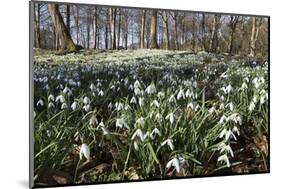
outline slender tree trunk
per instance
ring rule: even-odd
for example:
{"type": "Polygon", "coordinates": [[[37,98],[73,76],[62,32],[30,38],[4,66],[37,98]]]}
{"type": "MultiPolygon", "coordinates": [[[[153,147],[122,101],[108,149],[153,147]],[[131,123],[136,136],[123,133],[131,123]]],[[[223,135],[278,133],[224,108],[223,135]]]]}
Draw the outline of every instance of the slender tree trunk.
{"type": "Polygon", "coordinates": [[[146,14],[146,10],[143,10],[142,12],[141,23],[141,27],[140,42],[140,48],[144,48],[145,44],[144,46],[144,41],[145,27],[145,22],[146,14]]]}
{"type": "Polygon", "coordinates": [[[192,48],[193,52],[195,52],[196,42],[195,26],[195,16],[193,16],[192,19],[192,48]]]}
{"type": "Polygon", "coordinates": [[[201,29],[202,35],[202,47],[203,51],[208,51],[208,49],[206,43],[206,37],[205,22],[205,13],[202,13],[202,31],[201,29]]]}
{"type": "Polygon", "coordinates": [[[55,27],[56,33],[58,34],[60,41],[60,50],[75,51],[77,50],[75,45],[68,30],[67,29],[63,21],[63,19],[59,11],[59,9],[58,5],[54,4],[49,4],[48,7],[53,23],[55,27]]]}
{"type": "Polygon", "coordinates": [[[91,18],[90,20],[91,16],[91,10],[92,9],[88,8],[87,13],[86,22],[86,26],[87,40],[87,49],[91,48],[90,47],[90,28],[91,18]]]}
{"type": "Polygon", "coordinates": [[[109,9],[107,9],[107,17],[105,27],[105,49],[108,49],[108,32],[109,18],[108,20],[109,14],[109,9]]]}
{"type": "Polygon", "coordinates": [[[179,50],[178,35],[178,31],[177,18],[177,14],[178,13],[174,12],[174,20],[175,24],[174,22],[175,36],[175,49],[178,50],[179,50]]]}
{"type": "Polygon", "coordinates": [[[152,49],[156,48],[157,50],[159,47],[157,43],[157,12],[158,11],[154,10],[153,9],[151,18],[150,33],[150,48],[152,49]]]}
{"type": "Polygon", "coordinates": [[[76,12],[77,10],[75,18],[76,34],[76,43],[79,44],[79,7],[80,6],[76,5],[76,12]]]}
{"type": "Polygon", "coordinates": [[[218,41],[218,37],[217,33],[219,28],[219,21],[221,16],[219,15],[214,15],[213,19],[212,30],[210,43],[209,48],[210,51],[215,53],[217,50],[218,41]]]}
{"type": "Polygon", "coordinates": [[[255,56],[256,52],[256,42],[258,38],[259,31],[261,27],[263,19],[264,18],[260,18],[257,22],[257,18],[255,17],[253,17],[252,20],[252,30],[251,34],[250,47],[250,56],[255,56]]]}
{"type": "Polygon", "coordinates": [[[66,26],[69,32],[71,33],[70,28],[70,5],[66,5],[66,26]]]}
{"type": "Polygon", "coordinates": [[[36,3],[34,6],[34,16],[35,32],[35,47],[40,48],[41,48],[41,41],[40,37],[41,39],[40,32],[40,16],[41,18],[40,12],[41,6],[38,2],[37,7],[37,20],[36,17],[36,5],[35,7],[36,3]]]}
{"type": "Polygon", "coordinates": [[[169,22],[167,12],[163,12],[162,14],[162,18],[164,25],[165,30],[166,44],[166,48],[167,50],[170,49],[170,45],[169,32],[169,22]]]}
{"type": "Polygon", "coordinates": [[[112,49],[116,49],[116,8],[110,8],[109,10],[110,14],[110,18],[111,32],[111,47],[112,49]]]}
{"type": "Polygon", "coordinates": [[[96,49],[97,47],[97,8],[94,8],[93,19],[93,49],[96,49]]]}
{"type": "Polygon", "coordinates": [[[122,17],[121,12],[119,8],[118,12],[119,10],[118,21],[118,25],[117,40],[117,49],[119,49],[120,45],[120,41],[121,29],[121,25],[122,19],[121,21],[122,17]]]}

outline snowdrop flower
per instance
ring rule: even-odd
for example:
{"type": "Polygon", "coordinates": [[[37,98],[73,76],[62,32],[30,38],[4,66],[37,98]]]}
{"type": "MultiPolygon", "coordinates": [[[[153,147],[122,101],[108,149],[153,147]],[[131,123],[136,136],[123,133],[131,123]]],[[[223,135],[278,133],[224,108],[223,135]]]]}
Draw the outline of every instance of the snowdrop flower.
{"type": "Polygon", "coordinates": [[[71,104],[71,108],[73,111],[77,109],[78,105],[79,104],[75,101],[71,104]]]}
{"type": "Polygon", "coordinates": [[[108,109],[111,110],[113,108],[113,104],[110,102],[108,105],[108,109]]]}
{"type": "Polygon", "coordinates": [[[180,89],[177,95],[177,100],[184,99],[185,99],[185,94],[183,90],[184,89],[180,89]]]}
{"type": "Polygon", "coordinates": [[[137,135],[142,142],[144,141],[144,136],[141,130],[139,129],[137,129],[133,135],[131,139],[134,140],[137,135]]]}
{"type": "Polygon", "coordinates": [[[229,107],[230,111],[233,111],[234,107],[232,102],[229,103],[225,106],[228,107],[229,107]]]}
{"type": "Polygon", "coordinates": [[[236,136],[234,134],[231,130],[228,130],[224,128],[221,132],[219,136],[219,138],[221,138],[225,137],[225,140],[228,141],[231,137],[234,138],[235,142],[237,140],[236,136]]]}
{"type": "Polygon", "coordinates": [[[165,146],[163,145],[167,144],[173,152],[174,148],[172,139],[167,139],[161,143],[161,146],[165,146]]]}
{"type": "Polygon", "coordinates": [[[91,91],[94,91],[95,87],[93,83],[92,83],[89,88],[90,88],[91,91]]]}
{"type": "Polygon", "coordinates": [[[119,111],[123,109],[124,109],[124,107],[123,103],[119,102],[116,102],[115,105],[116,110],[119,111]]]}
{"type": "Polygon", "coordinates": [[[51,93],[48,97],[48,101],[54,101],[54,97],[51,93]]]}
{"type": "Polygon", "coordinates": [[[223,123],[228,122],[228,118],[224,115],[220,118],[219,124],[225,124],[223,123]]]}
{"type": "Polygon", "coordinates": [[[86,144],[82,144],[80,148],[80,153],[79,151],[80,159],[80,161],[83,157],[83,156],[88,160],[90,160],[90,150],[88,145],[86,144]]]}
{"type": "Polygon", "coordinates": [[[64,103],[65,101],[65,100],[64,96],[60,95],[58,97],[57,95],[55,102],[57,102],[64,103]]]}
{"type": "Polygon", "coordinates": [[[136,141],[134,141],[134,144],[133,142],[135,150],[138,151],[139,149],[138,145],[136,141]]]}
{"type": "Polygon", "coordinates": [[[144,99],[145,98],[141,97],[139,99],[139,105],[140,107],[144,106],[144,99]]]}
{"type": "Polygon", "coordinates": [[[145,90],[146,93],[148,94],[152,94],[156,93],[156,88],[154,83],[151,83],[145,90]]]}
{"type": "Polygon", "coordinates": [[[211,107],[208,111],[211,115],[214,111],[215,112],[216,109],[213,107],[211,107]]]}
{"type": "Polygon", "coordinates": [[[98,123],[98,121],[95,115],[93,116],[92,116],[89,122],[90,125],[97,125],[98,123]]]}
{"type": "Polygon", "coordinates": [[[67,109],[68,107],[69,106],[65,103],[64,102],[61,106],[61,109],[67,109]]]}
{"type": "Polygon", "coordinates": [[[136,98],[133,96],[130,101],[131,104],[136,104],[137,102],[136,98]]]}
{"type": "Polygon", "coordinates": [[[48,108],[51,109],[51,108],[55,108],[55,105],[51,102],[48,103],[48,108]]]}
{"type": "Polygon", "coordinates": [[[166,166],[167,170],[168,169],[172,166],[173,166],[179,174],[180,171],[180,167],[179,162],[177,158],[174,158],[168,162],[166,166]]]}
{"type": "Polygon", "coordinates": [[[83,109],[87,112],[89,112],[91,107],[90,106],[89,104],[85,105],[84,104],[83,109]]]}
{"type": "Polygon", "coordinates": [[[161,91],[160,92],[159,91],[157,95],[159,99],[163,99],[165,97],[165,93],[161,91]]]}
{"type": "Polygon", "coordinates": [[[235,125],[232,129],[232,132],[238,134],[236,135],[240,136],[240,134],[239,130],[235,125]]]}
{"type": "Polygon", "coordinates": [[[195,107],[194,103],[190,102],[187,106],[187,110],[189,108],[192,110],[196,109],[195,108],[195,107]]]}
{"type": "Polygon", "coordinates": [[[240,89],[244,91],[245,90],[249,87],[247,85],[244,81],[240,89]]]}
{"type": "Polygon", "coordinates": [[[150,106],[154,106],[158,108],[160,105],[158,101],[157,100],[153,100],[153,101],[150,106]]]}
{"type": "Polygon", "coordinates": [[[218,162],[222,161],[226,163],[228,168],[229,166],[230,168],[230,163],[228,158],[226,154],[222,155],[218,158],[217,162],[218,160],[218,162]]]}
{"type": "Polygon", "coordinates": [[[174,95],[172,94],[168,100],[169,103],[176,103],[176,99],[174,95]]]}
{"type": "Polygon", "coordinates": [[[145,122],[145,121],[143,117],[141,117],[136,120],[136,124],[139,125],[144,126],[145,122]]]}
{"type": "Polygon", "coordinates": [[[104,92],[101,90],[100,92],[99,90],[98,96],[104,96],[104,92]]]}
{"type": "Polygon", "coordinates": [[[230,145],[225,145],[227,144],[223,143],[219,145],[220,154],[221,153],[225,152],[226,153],[230,153],[233,158],[234,156],[232,149],[230,145]]]}
{"type": "Polygon", "coordinates": [[[90,103],[90,100],[86,95],[83,99],[83,103],[86,105],[90,103]]]}
{"type": "Polygon", "coordinates": [[[39,99],[36,105],[39,106],[44,106],[44,102],[41,98],[40,101],[39,99]]]}
{"type": "Polygon", "coordinates": [[[118,118],[117,117],[115,126],[121,128],[125,127],[125,128],[129,129],[128,125],[127,124],[123,118],[118,118]]]}
{"type": "Polygon", "coordinates": [[[160,122],[164,121],[163,120],[163,116],[159,113],[158,112],[155,116],[155,119],[160,122]]]}
{"type": "Polygon", "coordinates": [[[156,135],[161,136],[161,134],[159,130],[157,129],[159,128],[154,128],[151,133],[150,136],[153,140],[156,135]]]}
{"type": "Polygon", "coordinates": [[[137,88],[141,88],[140,82],[137,80],[134,82],[134,88],[136,89],[137,88]]]}
{"type": "Polygon", "coordinates": [[[252,112],[255,108],[255,103],[252,101],[249,106],[249,111],[252,112]]]}
{"type": "Polygon", "coordinates": [[[138,88],[134,88],[134,92],[136,96],[142,96],[143,95],[143,91],[142,90],[138,88]]]}
{"type": "Polygon", "coordinates": [[[165,119],[170,121],[171,124],[173,124],[175,119],[175,116],[173,112],[169,113],[165,118],[165,119]]]}
{"type": "Polygon", "coordinates": [[[65,87],[63,91],[64,94],[66,94],[71,91],[70,90],[68,87],[65,87]]]}
{"type": "Polygon", "coordinates": [[[263,94],[260,98],[260,103],[262,106],[265,102],[266,96],[263,96],[263,94]]]}

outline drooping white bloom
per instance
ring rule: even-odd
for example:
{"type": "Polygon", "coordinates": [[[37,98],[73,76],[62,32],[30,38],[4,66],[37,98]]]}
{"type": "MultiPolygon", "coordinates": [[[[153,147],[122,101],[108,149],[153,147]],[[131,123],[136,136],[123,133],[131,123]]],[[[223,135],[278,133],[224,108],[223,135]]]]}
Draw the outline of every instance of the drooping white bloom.
{"type": "Polygon", "coordinates": [[[90,150],[88,145],[86,144],[82,144],[80,148],[80,153],[79,151],[80,159],[80,161],[83,157],[84,156],[88,161],[90,158],[90,150]]]}
{"type": "Polygon", "coordinates": [[[144,137],[143,132],[139,129],[137,129],[134,134],[133,134],[131,139],[134,140],[137,135],[142,142],[144,141],[144,137]]]}
{"type": "Polygon", "coordinates": [[[48,101],[54,101],[54,97],[51,93],[48,97],[48,101]]]}
{"type": "Polygon", "coordinates": [[[153,83],[151,83],[145,90],[146,93],[149,94],[153,94],[157,92],[156,89],[155,84],[153,83]]]}
{"type": "Polygon", "coordinates": [[[232,132],[238,134],[236,135],[240,136],[240,134],[239,130],[235,125],[232,129],[232,132]]]}
{"type": "Polygon", "coordinates": [[[168,162],[166,166],[167,170],[168,169],[172,166],[175,168],[178,173],[180,172],[180,168],[179,161],[177,158],[174,158],[168,162]]]}
{"type": "Polygon", "coordinates": [[[169,98],[168,101],[170,103],[176,103],[176,99],[173,93],[169,98]]]}
{"type": "Polygon", "coordinates": [[[71,108],[73,111],[77,109],[78,105],[79,104],[75,101],[71,104],[71,108]]]}
{"type": "Polygon", "coordinates": [[[137,88],[141,88],[140,82],[137,80],[134,82],[134,88],[136,89],[137,88]]]}
{"type": "Polygon", "coordinates": [[[63,91],[64,94],[68,94],[66,93],[70,92],[70,89],[66,86],[63,91]]]}
{"type": "Polygon", "coordinates": [[[173,124],[175,119],[175,116],[173,112],[169,113],[165,118],[165,119],[170,121],[171,124],[173,124]]]}
{"type": "Polygon", "coordinates": [[[65,103],[64,102],[61,106],[61,109],[67,109],[68,107],[69,106],[65,103]]]}
{"type": "Polygon", "coordinates": [[[234,154],[230,145],[223,143],[219,145],[219,147],[220,153],[224,153],[222,152],[226,153],[230,153],[233,158],[234,156],[234,154]]]}
{"type": "Polygon", "coordinates": [[[141,97],[139,99],[139,105],[140,107],[144,106],[144,99],[145,98],[141,97]]]}
{"type": "Polygon", "coordinates": [[[233,111],[234,107],[232,102],[229,103],[225,106],[228,107],[229,107],[230,111],[233,111]]]}
{"type": "Polygon", "coordinates": [[[157,100],[153,100],[151,104],[150,105],[150,106],[154,106],[158,108],[160,105],[158,101],[157,100]]]}
{"type": "Polygon", "coordinates": [[[208,111],[211,115],[214,111],[215,112],[216,109],[213,107],[211,107],[208,111]]]}
{"type": "Polygon", "coordinates": [[[158,112],[155,116],[155,120],[159,121],[160,122],[164,121],[163,120],[163,116],[159,113],[158,112]]]}
{"type": "Polygon", "coordinates": [[[98,96],[104,96],[104,93],[101,89],[98,94],[98,96]]]}
{"type": "Polygon", "coordinates": [[[121,102],[116,102],[115,105],[116,110],[119,111],[123,109],[124,109],[124,104],[121,102]]]}
{"type": "Polygon", "coordinates": [[[228,122],[228,118],[224,115],[220,118],[219,124],[225,124],[223,123],[228,122]]]}
{"type": "Polygon", "coordinates": [[[185,94],[183,89],[180,89],[177,95],[177,100],[184,99],[185,99],[185,94]]]}
{"type": "Polygon", "coordinates": [[[37,106],[44,106],[44,102],[41,98],[40,101],[39,99],[36,105],[37,106]]]}
{"type": "Polygon", "coordinates": [[[137,119],[136,122],[137,125],[144,126],[145,122],[145,121],[143,117],[141,117],[137,119]]]}
{"type": "Polygon", "coordinates": [[[161,91],[160,92],[159,91],[157,95],[159,99],[163,99],[165,97],[165,93],[161,91]]]}
{"type": "Polygon", "coordinates": [[[95,87],[93,83],[92,83],[89,88],[90,88],[91,91],[94,91],[95,87]]]}
{"type": "Polygon", "coordinates": [[[195,107],[194,103],[190,102],[187,106],[187,110],[189,108],[192,110],[196,109],[195,108],[195,107]]]}
{"type": "Polygon", "coordinates": [[[226,163],[228,168],[229,167],[231,166],[228,158],[226,154],[224,154],[220,156],[217,161],[219,162],[222,161],[226,163]]]}
{"type": "Polygon", "coordinates": [[[50,109],[55,107],[55,105],[51,102],[48,103],[48,108],[50,109]]]}
{"type": "Polygon", "coordinates": [[[83,103],[86,105],[90,103],[90,100],[86,95],[83,99],[83,103]]]}
{"type": "Polygon", "coordinates": [[[237,139],[234,133],[230,130],[224,128],[221,132],[219,136],[219,138],[221,138],[225,137],[225,140],[228,141],[231,137],[235,139],[233,140],[237,140],[237,139]]]}
{"type": "Polygon", "coordinates": [[[252,101],[249,106],[249,111],[252,112],[255,108],[255,103],[252,101]]]}
{"type": "Polygon", "coordinates": [[[137,102],[136,98],[133,96],[130,101],[131,104],[136,104],[137,102]]]}
{"type": "Polygon", "coordinates": [[[95,115],[93,116],[92,116],[89,122],[90,125],[97,125],[98,123],[98,121],[95,115]]]}
{"type": "Polygon", "coordinates": [[[143,95],[143,91],[139,88],[134,88],[134,92],[136,96],[142,96],[143,95]]]}
{"type": "Polygon", "coordinates": [[[244,81],[240,89],[244,91],[245,90],[249,87],[247,85],[244,81]]]}
{"type": "Polygon", "coordinates": [[[85,105],[84,104],[83,109],[87,112],[89,112],[91,108],[89,104],[85,105]]]}
{"type": "Polygon", "coordinates": [[[159,130],[157,129],[159,128],[154,128],[151,133],[150,136],[153,140],[156,135],[161,136],[161,134],[159,130]]]}
{"type": "Polygon", "coordinates": [[[167,139],[161,143],[161,146],[165,146],[163,145],[167,144],[173,152],[174,148],[172,139],[167,139]]]}
{"type": "Polygon", "coordinates": [[[125,128],[129,129],[128,125],[127,124],[123,118],[118,118],[117,117],[115,126],[121,128],[125,127],[125,128]]]}
{"type": "Polygon", "coordinates": [[[134,141],[134,144],[133,142],[135,150],[138,151],[139,149],[138,145],[136,141],[134,141]]]}

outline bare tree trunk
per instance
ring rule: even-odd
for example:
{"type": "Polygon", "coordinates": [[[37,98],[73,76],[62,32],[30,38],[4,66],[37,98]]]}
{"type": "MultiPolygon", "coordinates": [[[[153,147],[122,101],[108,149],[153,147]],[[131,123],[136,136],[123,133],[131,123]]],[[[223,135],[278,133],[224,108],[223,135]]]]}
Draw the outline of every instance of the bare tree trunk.
{"type": "Polygon", "coordinates": [[[159,47],[157,43],[157,12],[158,11],[154,10],[153,9],[151,18],[150,33],[150,48],[152,49],[156,48],[157,50],[159,47]]]}
{"type": "Polygon", "coordinates": [[[76,12],[77,10],[75,18],[76,34],[76,43],[79,44],[79,7],[80,6],[76,5],[76,10],[77,8],[76,12]]]}
{"type": "Polygon", "coordinates": [[[122,19],[121,21],[122,17],[121,12],[119,8],[118,13],[119,11],[118,20],[118,25],[117,40],[117,49],[119,49],[120,45],[120,41],[121,27],[121,23],[122,19]]]}
{"type": "Polygon", "coordinates": [[[174,12],[173,19],[174,19],[174,23],[175,35],[175,40],[174,38],[175,42],[175,49],[178,50],[179,50],[178,36],[178,32],[177,17],[177,12],[174,12]]]}
{"type": "Polygon", "coordinates": [[[144,40],[145,28],[146,10],[142,10],[141,24],[141,28],[140,41],[140,48],[144,48],[144,40]]]}
{"type": "Polygon", "coordinates": [[[257,18],[255,17],[253,17],[252,20],[252,30],[250,44],[250,56],[255,56],[256,46],[256,42],[258,38],[259,31],[261,27],[263,19],[264,18],[260,18],[257,22],[257,18]]]}
{"type": "Polygon", "coordinates": [[[70,5],[66,5],[66,26],[69,32],[71,33],[70,30],[70,5]]]}
{"type": "Polygon", "coordinates": [[[195,22],[195,17],[193,14],[192,21],[192,48],[193,52],[195,52],[196,42],[195,26],[196,23],[195,22]]]}
{"type": "Polygon", "coordinates": [[[229,54],[232,54],[233,50],[233,46],[234,36],[236,28],[237,25],[239,20],[239,16],[231,16],[230,19],[229,26],[231,30],[230,32],[229,49],[229,54]]]}
{"type": "Polygon", "coordinates": [[[209,51],[216,53],[215,52],[217,51],[218,39],[218,35],[217,35],[219,27],[220,20],[221,16],[219,15],[214,15],[213,19],[212,28],[211,38],[209,47],[209,51]]]}
{"type": "Polygon", "coordinates": [[[34,16],[35,32],[35,47],[40,48],[41,48],[40,30],[40,16],[41,18],[40,13],[41,6],[38,2],[37,7],[37,20],[36,17],[36,5],[35,7],[36,3],[34,6],[34,16]]]}
{"type": "Polygon", "coordinates": [[[91,10],[92,9],[88,8],[87,13],[86,22],[86,26],[87,40],[87,49],[91,48],[90,47],[90,28],[91,18],[90,20],[91,16],[91,10]]]}
{"type": "Polygon", "coordinates": [[[110,17],[111,33],[111,47],[112,49],[116,49],[116,8],[110,8],[109,11],[110,17]]]}
{"type": "Polygon", "coordinates": [[[206,33],[205,26],[205,13],[202,13],[202,31],[201,29],[202,35],[202,47],[203,51],[207,51],[208,50],[206,42],[206,35],[205,31],[206,33]]]}
{"type": "Polygon", "coordinates": [[[59,11],[59,9],[58,5],[54,4],[49,4],[48,7],[53,23],[55,27],[56,33],[58,34],[60,41],[60,50],[72,51],[76,51],[77,50],[76,46],[73,41],[70,34],[65,25],[63,21],[63,19],[59,11]]]}
{"type": "Polygon", "coordinates": [[[185,47],[185,19],[182,19],[182,35],[181,39],[182,49],[186,48],[185,47]]]}
{"type": "Polygon", "coordinates": [[[97,8],[94,8],[93,19],[93,49],[96,49],[97,47],[97,8]]]}
{"type": "Polygon", "coordinates": [[[108,30],[109,18],[108,20],[109,14],[109,9],[107,9],[107,17],[105,27],[105,49],[108,49],[108,30]]]}
{"type": "Polygon", "coordinates": [[[161,16],[162,16],[163,24],[164,22],[165,32],[165,36],[167,41],[166,42],[166,48],[167,50],[170,49],[170,45],[169,32],[169,26],[168,22],[169,24],[168,14],[167,12],[163,12],[161,16]]]}

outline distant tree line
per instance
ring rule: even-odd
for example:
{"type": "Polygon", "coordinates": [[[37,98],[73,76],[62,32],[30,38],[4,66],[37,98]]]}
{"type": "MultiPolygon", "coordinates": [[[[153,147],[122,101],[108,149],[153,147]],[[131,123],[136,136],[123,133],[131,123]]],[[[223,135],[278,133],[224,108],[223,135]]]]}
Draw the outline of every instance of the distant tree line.
{"type": "Polygon", "coordinates": [[[35,3],[34,10],[34,43],[36,48],[73,51],[83,48],[88,49],[128,49],[145,48],[175,50],[191,50],[195,52],[202,51],[217,53],[223,53],[247,55],[256,55],[267,56],[268,52],[268,17],[258,17],[204,13],[164,10],[160,10],[113,7],[93,6],[66,4],[35,3]]]}

